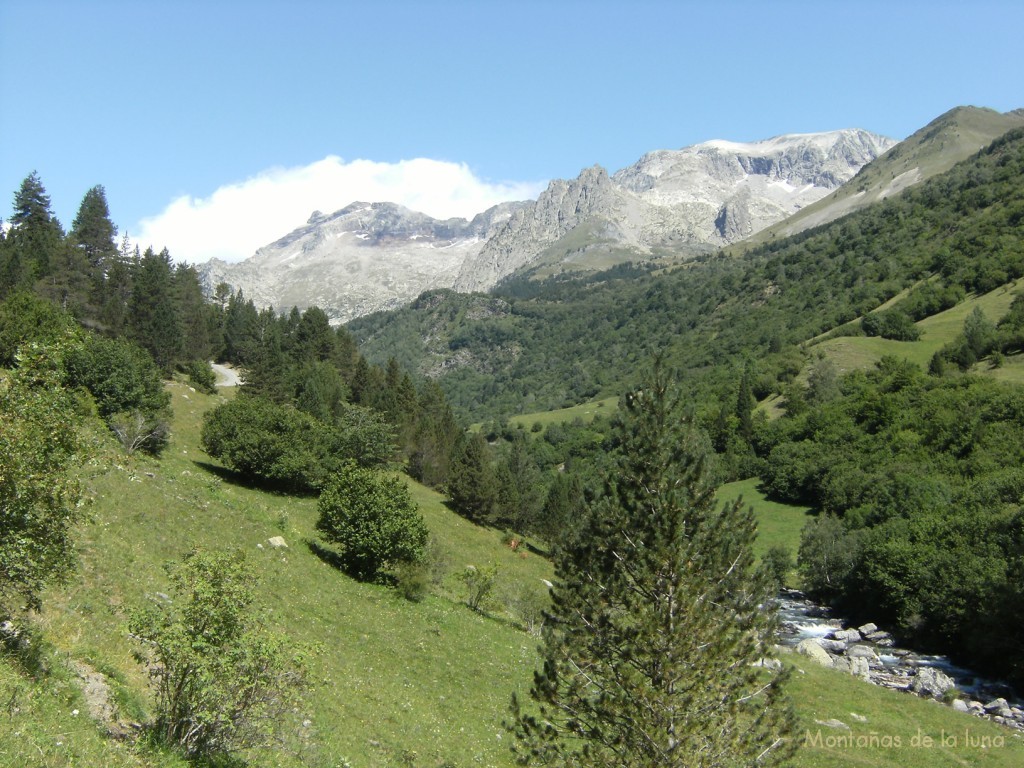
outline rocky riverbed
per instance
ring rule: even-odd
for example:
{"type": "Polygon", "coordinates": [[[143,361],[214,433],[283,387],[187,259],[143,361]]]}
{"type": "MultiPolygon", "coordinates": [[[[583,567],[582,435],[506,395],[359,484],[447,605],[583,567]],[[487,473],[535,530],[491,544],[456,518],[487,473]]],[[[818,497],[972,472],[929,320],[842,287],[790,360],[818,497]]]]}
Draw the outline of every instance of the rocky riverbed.
{"type": "Polygon", "coordinates": [[[958,711],[986,718],[1011,728],[1024,731],[1024,704],[1006,684],[983,679],[967,669],[953,665],[945,657],[924,655],[897,646],[893,636],[871,623],[856,627],[846,626],[826,609],[806,599],[802,593],[786,590],[778,598],[782,627],[780,643],[822,665],[841,670],[877,685],[945,702],[958,711]]]}

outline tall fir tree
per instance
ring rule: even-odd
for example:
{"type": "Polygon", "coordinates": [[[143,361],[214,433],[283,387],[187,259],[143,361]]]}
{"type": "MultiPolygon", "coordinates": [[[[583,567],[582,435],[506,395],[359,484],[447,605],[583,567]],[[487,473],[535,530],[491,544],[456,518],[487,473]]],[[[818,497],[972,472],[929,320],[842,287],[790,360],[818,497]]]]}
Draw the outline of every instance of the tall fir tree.
{"type": "Polygon", "coordinates": [[[744,366],[738,389],[735,413],[738,420],[738,431],[743,440],[749,443],[753,434],[753,413],[756,405],[756,401],[753,392],[753,376],[752,363],[748,360],[744,366]]]}
{"type": "Polygon", "coordinates": [[[409,458],[408,465],[410,474],[422,483],[434,487],[443,486],[448,480],[452,461],[462,435],[462,431],[442,390],[434,381],[428,380],[421,386],[417,403],[417,419],[409,445],[409,458]]]}
{"type": "Polygon", "coordinates": [[[109,260],[117,254],[118,250],[116,242],[117,228],[111,221],[104,186],[98,185],[90,189],[83,198],[69,234],[72,243],[85,254],[91,267],[101,274],[107,268],[109,260]]]}
{"type": "Polygon", "coordinates": [[[109,261],[105,271],[101,295],[95,299],[98,305],[99,321],[107,333],[115,337],[125,335],[129,319],[129,306],[132,294],[132,282],[141,258],[137,246],[133,247],[125,233],[116,254],[109,261]]]}
{"type": "Polygon", "coordinates": [[[247,367],[257,354],[260,341],[260,320],[259,313],[252,300],[246,300],[243,293],[240,289],[236,294],[232,294],[228,300],[224,314],[223,337],[223,348],[220,360],[247,367]]]}
{"type": "Polygon", "coordinates": [[[174,285],[176,301],[182,333],[182,343],[181,356],[188,361],[206,361],[213,355],[214,345],[210,330],[214,325],[210,316],[215,310],[214,306],[205,300],[197,271],[193,266],[179,263],[174,272],[174,285]]]}
{"type": "Polygon", "coordinates": [[[59,252],[63,245],[64,235],[61,225],[51,212],[50,199],[37,173],[33,171],[22,183],[14,199],[14,209],[10,222],[4,263],[0,265],[0,298],[20,288],[31,288],[37,280],[48,277],[59,260],[59,252]]]}
{"type": "Polygon", "coordinates": [[[157,365],[165,374],[169,374],[181,355],[182,337],[173,277],[174,271],[170,256],[166,249],[157,254],[150,248],[144,253],[135,270],[132,295],[129,305],[129,320],[133,337],[145,349],[149,351],[157,365]]]}
{"type": "Polygon", "coordinates": [[[781,684],[784,676],[753,664],[769,654],[775,641],[775,612],[765,608],[769,598],[767,579],[753,568],[754,523],[751,511],[737,502],[716,509],[705,441],[680,417],[680,407],[664,373],[657,366],[647,385],[626,395],[616,429],[620,451],[618,470],[607,479],[605,497],[594,506],[585,531],[557,555],[553,603],[543,636],[543,669],[537,672],[530,694],[540,711],[526,711],[513,699],[514,750],[521,764],[654,768],[777,764],[791,754],[794,720],[781,684]]]}
{"type": "Polygon", "coordinates": [[[242,392],[259,396],[279,404],[291,403],[295,395],[294,382],[290,380],[289,372],[292,365],[284,351],[284,322],[278,318],[272,308],[266,308],[257,314],[255,334],[245,358],[246,372],[242,392]]]}
{"type": "Polygon", "coordinates": [[[498,492],[496,476],[491,461],[491,451],[484,436],[477,431],[465,439],[463,448],[457,455],[450,468],[447,491],[452,503],[460,513],[475,521],[483,523],[492,522],[498,492]]]}
{"type": "MultiPolygon", "coordinates": [[[[107,272],[112,268],[119,257],[119,251],[116,242],[117,228],[111,221],[104,187],[98,184],[86,192],[71,227],[68,239],[73,258],[67,269],[67,281],[72,285],[72,296],[77,291],[88,290],[88,319],[103,324],[103,306],[105,302],[107,272]]],[[[85,305],[85,299],[78,302],[85,305]]]]}

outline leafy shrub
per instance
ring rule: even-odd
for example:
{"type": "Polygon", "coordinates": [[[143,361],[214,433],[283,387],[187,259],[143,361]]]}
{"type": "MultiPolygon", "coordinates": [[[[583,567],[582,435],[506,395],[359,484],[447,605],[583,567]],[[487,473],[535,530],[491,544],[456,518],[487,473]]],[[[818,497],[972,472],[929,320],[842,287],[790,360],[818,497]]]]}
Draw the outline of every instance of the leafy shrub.
{"type": "Polygon", "coordinates": [[[767,571],[773,587],[776,591],[786,586],[790,570],[793,568],[793,555],[785,545],[775,545],[766,552],[763,559],[763,566],[767,571]]]}
{"type": "Polygon", "coordinates": [[[188,363],[184,366],[184,371],[187,375],[190,383],[194,387],[199,391],[208,394],[214,394],[216,390],[216,374],[208,362],[200,360],[195,360],[188,363]]]}
{"type": "Polygon", "coordinates": [[[920,331],[907,314],[899,309],[891,309],[883,312],[866,315],[863,319],[861,324],[864,332],[867,336],[879,336],[887,339],[903,341],[916,341],[920,336],[920,331]]]}
{"type": "Polygon", "coordinates": [[[71,348],[65,355],[65,384],[72,388],[79,387],[89,392],[96,404],[97,411],[130,454],[139,449],[156,455],[165,447],[169,433],[168,426],[170,395],[164,389],[160,372],[149,353],[131,342],[91,335],[84,337],[82,343],[71,348]]]}
{"type": "Polygon", "coordinates": [[[201,433],[202,444],[207,453],[243,475],[300,492],[314,492],[323,487],[331,473],[338,469],[342,457],[338,456],[336,435],[328,426],[290,406],[282,406],[255,396],[240,396],[230,402],[219,406],[205,415],[201,433]]]}
{"type": "Polygon", "coordinates": [[[341,547],[341,562],[350,574],[361,579],[374,579],[385,569],[400,564],[416,563],[422,560],[428,534],[426,525],[403,479],[372,469],[358,467],[354,462],[348,462],[332,478],[321,494],[318,507],[320,515],[316,527],[326,541],[341,547]]]}
{"type": "Polygon", "coordinates": [[[169,435],[169,429],[166,421],[149,418],[140,411],[136,411],[113,414],[107,419],[108,425],[119,440],[126,452],[130,455],[140,450],[150,453],[156,454],[166,445],[169,435]]]}
{"type": "Polygon", "coordinates": [[[51,303],[26,292],[20,292],[10,296],[0,304],[0,366],[8,367],[14,364],[17,350],[22,346],[31,341],[43,344],[55,343],[68,334],[73,332],[74,322],[71,316],[61,311],[51,303]]]}
{"type": "Polygon", "coordinates": [[[480,611],[490,596],[495,586],[498,570],[496,565],[479,568],[473,565],[467,565],[460,577],[467,590],[466,604],[474,611],[480,611]]]}
{"type": "Polygon", "coordinates": [[[823,514],[805,525],[802,531],[798,557],[798,564],[804,589],[819,598],[830,599],[840,594],[857,561],[860,547],[860,538],[855,533],[847,531],[841,519],[830,515],[823,514]]]}
{"type": "Polygon", "coordinates": [[[214,756],[261,744],[278,728],[283,717],[296,707],[304,681],[303,663],[290,652],[283,637],[266,629],[252,613],[254,575],[241,553],[191,551],[179,565],[168,568],[175,600],[161,600],[133,614],[128,627],[142,648],[136,656],[147,665],[157,696],[156,735],[192,756],[214,756]]]}
{"type": "Polygon", "coordinates": [[[65,578],[74,565],[72,527],[81,515],[79,504],[80,489],[71,468],[81,459],[74,400],[60,385],[52,354],[32,345],[22,350],[20,367],[0,381],[0,532],[0,620],[18,616],[24,606],[38,609],[44,587],[65,578]]]}

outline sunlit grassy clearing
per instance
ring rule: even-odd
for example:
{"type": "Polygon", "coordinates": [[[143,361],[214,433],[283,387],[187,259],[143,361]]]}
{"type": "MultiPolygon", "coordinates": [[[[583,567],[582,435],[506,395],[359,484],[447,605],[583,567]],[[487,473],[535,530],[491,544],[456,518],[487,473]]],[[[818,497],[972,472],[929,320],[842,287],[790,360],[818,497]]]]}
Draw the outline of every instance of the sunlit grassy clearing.
{"type": "MultiPolygon", "coordinates": [[[[972,296],[950,309],[916,323],[921,332],[921,339],[911,342],[890,340],[877,337],[842,337],[826,340],[812,346],[811,351],[824,353],[836,366],[841,373],[870,368],[884,356],[889,355],[912,362],[926,370],[933,354],[955,339],[962,330],[964,322],[976,307],[980,307],[988,319],[995,323],[1005,315],[1017,293],[1024,285],[1024,278],[980,296],[972,296]]],[[[987,366],[980,366],[979,372],[987,372],[987,366]]]]}

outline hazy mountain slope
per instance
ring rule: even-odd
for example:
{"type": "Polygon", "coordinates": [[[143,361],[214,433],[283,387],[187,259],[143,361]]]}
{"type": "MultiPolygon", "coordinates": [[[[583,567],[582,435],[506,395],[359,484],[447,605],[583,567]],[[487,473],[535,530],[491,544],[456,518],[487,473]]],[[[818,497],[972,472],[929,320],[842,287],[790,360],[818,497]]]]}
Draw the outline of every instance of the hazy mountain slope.
{"type": "Polygon", "coordinates": [[[484,291],[524,267],[545,274],[579,270],[596,271],[624,261],[665,258],[685,259],[743,238],[814,201],[854,175],[858,169],[892,144],[891,140],[861,131],[836,132],[785,136],[749,144],[715,141],[684,149],[651,153],[611,177],[599,165],[585,170],[575,180],[554,180],[535,202],[501,204],[467,221],[460,219],[439,221],[390,203],[355,203],[331,215],[314,214],[307,223],[238,265],[213,261],[199,268],[208,292],[223,281],[260,305],[281,309],[319,305],[337,322],[405,304],[425,290],[450,286],[462,291],[484,291]]]}
{"type": "Polygon", "coordinates": [[[485,291],[505,277],[525,268],[547,267],[544,274],[588,268],[601,269],[617,262],[666,256],[686,257],[740,240],[814,202],[850,179],[865,165],[894,144],[892,140],[859,129],[823,133],[786,135],[751,143],[712,141],[682,149],[655,151],[610,177],[599,165],[587,169],[572,181],[554,180],[536,202],[522,207],[476,256],[467,260],[453,287],[461,291],[485,291]]]}
{"type": "Polygon", "coordinates": [[[752,245],[777,237],[784,237],[828,222],[899,192],[930,177],[948,170],[1012,128],[1024,125],[1024,110],[1000,113],[990,109],[965,106],[955,108],[942,115],[864,167],[853,181],[784,220],[759,232],[743,244],[752,245]]]}
{"type": "Polygon", "coordinates": [[[471,221],[459,218],[441,221],[392,203],[354,203],[328,216],[315,212],[305,226],[262,248],[251,258],[234,265],[214,260],[200,268],[200,274],[209,292],[221,281],[241,290],[259,306],[272,306],[279,310],[320,306],[333,319],[341,322],[369,312],[403,305],[427,289],[451,285],[464,260],[478,249],[521,204],[505,202],[478,215],[471,221]]]}

